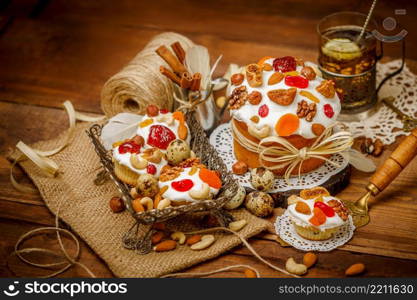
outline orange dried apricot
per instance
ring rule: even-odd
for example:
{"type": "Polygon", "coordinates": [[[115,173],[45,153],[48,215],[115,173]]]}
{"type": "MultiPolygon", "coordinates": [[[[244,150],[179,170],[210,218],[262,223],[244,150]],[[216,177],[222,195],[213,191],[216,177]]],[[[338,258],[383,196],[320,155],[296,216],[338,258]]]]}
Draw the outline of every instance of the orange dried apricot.
{"type": "Polygon", "coordinates": [[[309,221],[312,225],[316,226],[320,226],[321,225],[317,217],[315,216],[314,216],[310,218],[309,221]]]}
{"type": "Polygon", "coordinates": [[[273,58],[272,56],[265,56],[261,58],[257,63],[259,66],[262,66],[266,60],[273,58]]]}
{"type": "Polygon", "coordinates": [[[275,126],[275,130],[279,137],[280,136],[289,136],[293,134],[299,127],[299,122],[300,124],[299,118],[294,114],[289,113],[284,115],[277,121],[277,122],[275,126]]]}
{"type": "Polygon", "coordinates": [[[326,218],[327,218],[325,214],[320,208],[316,207],[314,207],[313,211],[314,215],[317,219],[320,224],[320,225],[326,222],[326,218]]]}
{"type": "Polygon", "coordinates": [[[184,123],[185,122],[185,118],[184,114],[180,111],[174,111],[172,115],[174,119],[178,120],[180,123],[184,123]]]}
{"type": "Polygon", "coordinates": [[[216,189],[220,189],[222,185],[221,179],[219,177],[216,171],[209,170],[205,168],[201,168],[199,174],[200,179],[211,187],[216,189]]]}
{"type": "Polygon", "coordinates": [[[320,186],[309,189],[305,189],[300,192],[300,197],[307,200],[308,199],[312,199],[320,196],[324,196],[325,197],[330,196],[330,194],[326,188],[320,186]]]}

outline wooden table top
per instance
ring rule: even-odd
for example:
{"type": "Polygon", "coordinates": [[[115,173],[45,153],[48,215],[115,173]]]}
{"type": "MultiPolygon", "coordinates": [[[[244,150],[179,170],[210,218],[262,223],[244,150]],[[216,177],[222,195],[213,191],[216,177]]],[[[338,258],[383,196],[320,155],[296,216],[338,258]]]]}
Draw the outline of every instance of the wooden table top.
{"type": "MultiPolygon", "coordinates": [[[[21,193],[11,187],[9,179],[10,164],[5,158],[7,152],[19,139],[29,143],[52,138],[67,128],[67,118],[60,104],[67,99],[71,100],[78,111],[100,113],[100,90],[105,81],[127,63],[147,42],[153,35],[166,31],[176,31],[209,48],[212,59],[223,53],[223,62],[217,71],[218,75],[223,74],[229,62],[244,64],[263,56],[276,54],[300,56],[308,60],[315,60],[317,44],[315,26],[320,18],[337,11],[350,10],[366,12],[371,2],[356,0],[339,3],[329,0],[321,1],[312,8],[308,0],[255,2],[251,1],[143,1],[123,0],[115,1],[11,0],[0,2],[0,230],[0,277],[42,275],[43,271],[29,267],[10,255],[19,236],[30,229],[53,224],[54,217],[45,206],[40,196],[21,193]]],[[[319,254],[319,264],[309,272],[308,277],[342,277],[346,267],[359,261],[364,262],[368,270],[364,276],[382,276],[408,277],[417,275],[417,261],[376,255],[337,250],[319,254]]],[[[248,264],[257,268],[263,277],[281,277],[282,275],[262,264],[243,247],[238,247],[217,258],[188,269],[189,272],[202,272],[232,264],[248,264]]],[[[377,199],[384,202],[401,199],[417,199],[417,160],[377,199]]],[[[278,265],[284,265],[286,259],[292,256],[299,260],[303,253],[292,248],[282,248],[276,242],[268,240],[268,236],[263,235],[251,238],[251,244],[265,258],[278,265]]],[[[404,0],[395,2],[385,0],[378,3],[376,14],[378,21],[394,14],[394,9],[405,8],[408,15],[397,17],[404,28],[412,28],[413,22],[411,16],[416,15],[417,5],[404,0]]],[[[105,263],[82,241],[81,261],[99,277],[113,277],[105,263]]],[[[348,199],[357,199],[367,182],[367,175],[354,170],[351,184],[340,196],[348,199]]],[[[55,234],[48,234],[27,243],[39,246],[39,242],[56,249],[55,234]]],[[[81,268],[75,267],[63,273],[61,277],[82,277],[87,275],[81,268]]],[[[409,65],[417,72],[417,52],[408,51],[409,65]]],[[[407,38],[409,51],[417,46],[417,35],[410,32],[407,38]]],[[[390,44],[386,51],[389,56],[396,57],[399,49],[390,44]]],[[[218,277],[243,276],[235,271],[214,275],[218,277]]],[[[18,170],[17,178],[31,186],[29,179],[18,170]]],[[[388,156],[395,145],[391,145],[377,162],[388,156]]]]}

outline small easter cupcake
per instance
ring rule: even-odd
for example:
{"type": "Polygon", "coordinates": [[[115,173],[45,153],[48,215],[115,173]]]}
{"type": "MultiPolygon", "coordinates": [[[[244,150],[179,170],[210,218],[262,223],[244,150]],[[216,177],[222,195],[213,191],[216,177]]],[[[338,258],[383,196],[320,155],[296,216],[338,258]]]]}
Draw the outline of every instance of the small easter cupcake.
{"type": "Polygon", "coordinates": [[[317,241],[326,240],[330,238],[348,221],[349,213],[347,209],[339,199],[332,197],[326,189],[321,187],[310,189],[308,189],[301,191],[300,196],[291,196],[288,200],[288,209],[295,229],[298,234],[305,239],[317,241]]]}

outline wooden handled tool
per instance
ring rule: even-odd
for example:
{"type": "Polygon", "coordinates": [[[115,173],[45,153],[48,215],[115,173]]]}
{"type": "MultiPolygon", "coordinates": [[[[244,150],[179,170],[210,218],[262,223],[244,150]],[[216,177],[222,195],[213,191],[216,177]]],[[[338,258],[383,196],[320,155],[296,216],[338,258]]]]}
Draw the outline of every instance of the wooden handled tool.
{"type": "Polygon", "coordinates": [[[364,226],[369,222],[368,207],[368,201],[371,196],[376,196],[386,188],[401,172],[417,154],[417,128],[400,143],[390,156],[375,172],[370,179],[370,183],[367,187],[367,193],[356,202],[348,201],[343,201],[352,213],[353,220],[356,227],[364,226]]]}

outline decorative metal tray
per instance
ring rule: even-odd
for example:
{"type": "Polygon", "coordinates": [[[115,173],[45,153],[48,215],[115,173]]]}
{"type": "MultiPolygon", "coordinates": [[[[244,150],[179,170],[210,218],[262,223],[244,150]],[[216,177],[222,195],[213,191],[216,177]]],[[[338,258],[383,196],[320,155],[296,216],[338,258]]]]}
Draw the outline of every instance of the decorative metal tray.
{"type": "Polygon", "coordinates": [[[186,117],[187,123],[190,129],[191,139],[190,146],[194,152],[209,169],[219,171],[223,185],[216,198],[204,200],[185,205],[174,207],[169,207],[161,210],[155,209],[138,213],[134,211],[131,204],[133,199],[130,193],[130,187],[125,183],[118,179],[114,172],[114,165],[112,161],[111,151],[106,150],[103,145],[100,138],[103,125],[95,124],[91,126],[87,133],[93,144],[104,170],[98,174],[97,181],[103,182],[103,178],[107,176],[115,183],[128,210],[137,222],[126,234],[123,241],[126,248],[139,250],[140,253],[144,254],[149,252],[151,247],[150,242],[151,228],[141,237],[137,237],[139,231],[138,228],[140,224],[149,225],[165,221],[184,214],[203,212],[209,213],[214,215],[222,226],[227,226],[234,218],[221,208],[238,191],[238,184],[228,170],[222,159],[214,148],[210,143],[205,133],[200,124],[195,117],[194,112],[186,112],[186,117]]]}

